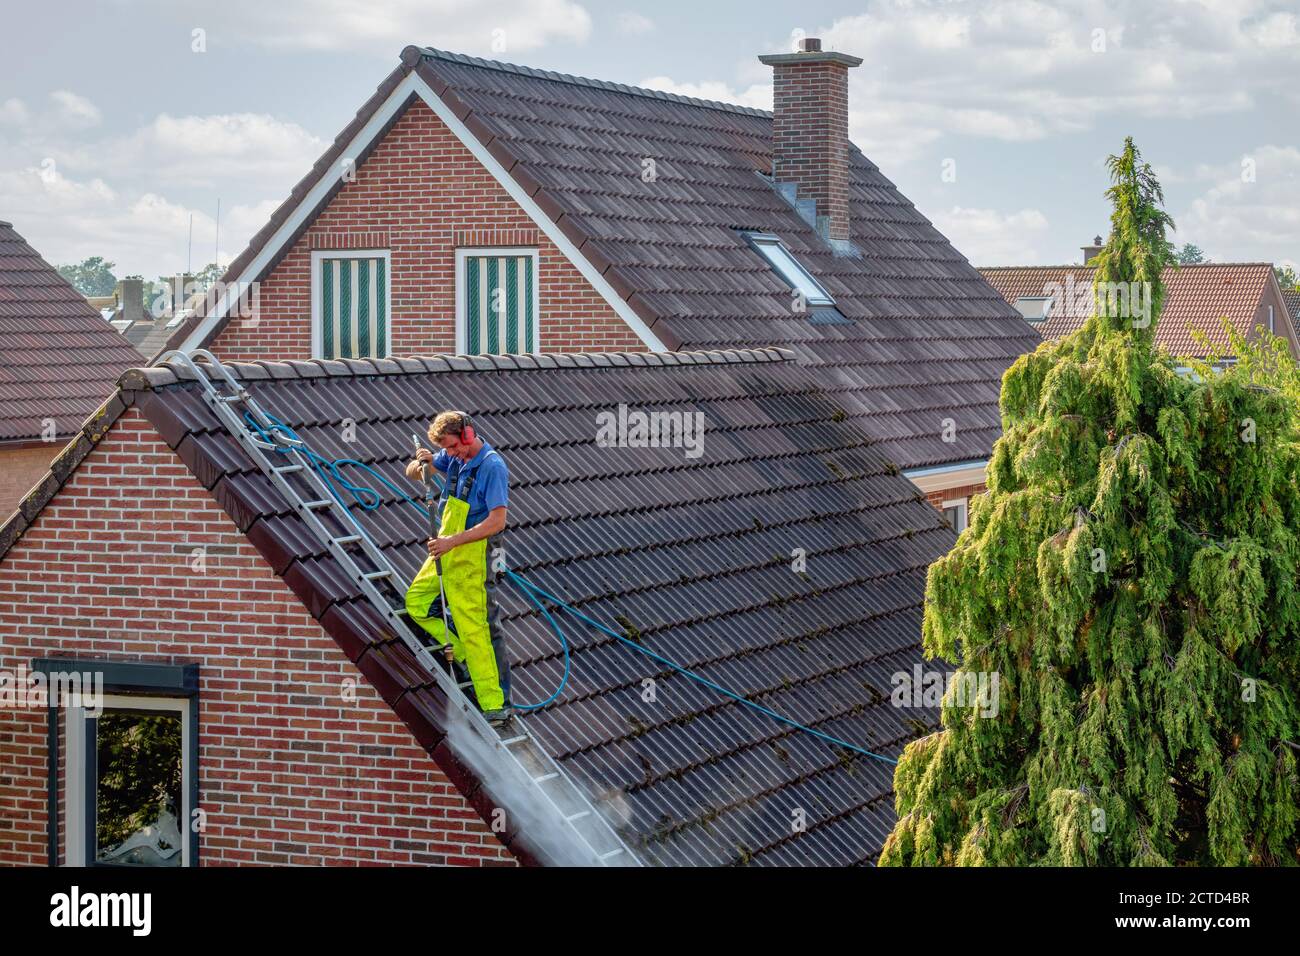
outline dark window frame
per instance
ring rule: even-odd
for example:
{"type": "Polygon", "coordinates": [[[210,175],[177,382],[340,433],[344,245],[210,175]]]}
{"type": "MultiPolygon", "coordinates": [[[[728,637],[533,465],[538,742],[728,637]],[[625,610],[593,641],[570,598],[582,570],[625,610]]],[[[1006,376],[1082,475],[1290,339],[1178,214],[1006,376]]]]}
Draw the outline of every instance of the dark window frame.
{"type": "MultiPolygon", "coordinates": [[[[52,672],[103,673],[103,693],[125,696],[165,697],[185,700],[189,729],[182,753],[191,755],[190,766],[184,768],[187,803],[191,812],[199,806],[199,665],[195,663],[174,663],[81,657],[52,657],[32,660],[31,669],[48,675],[52,672]]],[[[59,805],[58,771],[59,757],[58,735],[60,707],[52,695],[47,707],[48,761],[47,788],[47,840],[48,866],[57,867],[59,855],[58,813],[59,805]]],[[[84,738],[87,742],[83,827],[83,838],[86,842],[84,858],[86,866],[127,868],[123,865],[95,861],[95,791],[97,772],[96,726],[92,726],[98,718],[83,717],[86,723],[84,738]]],[[[200,835],[187,818],[181,822],[188,837],[188,866],[199,866],[200,835]]],[[[143,704],[141,711],[158,712],[143,704]]]]}

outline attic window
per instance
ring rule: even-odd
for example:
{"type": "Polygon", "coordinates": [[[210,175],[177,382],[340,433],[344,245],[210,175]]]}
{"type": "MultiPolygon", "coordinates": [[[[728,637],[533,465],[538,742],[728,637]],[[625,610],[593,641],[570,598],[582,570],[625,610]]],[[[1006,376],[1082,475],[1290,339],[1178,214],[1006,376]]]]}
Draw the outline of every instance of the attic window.
{"type": "Polygon", "coordinates": [[[540,352],[540,284],[538,280],[539,251],[536,247],[488,248],[457,248],[456,253],[456,349],[459,354],[495,354],[540,352]]]}
{"type": "Polygon", "coordinates": [[[1023,317],[1032,324],[1040,323],[1049,317],[1054,299],[1052,296],[1021,296],[1016,301],[1015,306],[1023,317]]]}
{"type": "Polygon", "coordinates": [[[755,250],[761,254],[778,274],[796,291],[800,293],[808,306],[834,306],[834,300],[803,265],[794,257],[777,236],[763,233],[745,233],[746,237],[755,250]]]}

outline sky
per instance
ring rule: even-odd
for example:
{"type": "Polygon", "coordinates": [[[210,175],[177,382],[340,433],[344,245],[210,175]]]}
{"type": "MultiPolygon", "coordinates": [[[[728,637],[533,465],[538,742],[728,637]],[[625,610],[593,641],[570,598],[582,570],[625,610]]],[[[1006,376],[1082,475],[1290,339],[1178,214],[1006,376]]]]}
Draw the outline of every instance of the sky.
{"type": "Polygon", "coordinates": [[[757,55],[790,50],[801,35],[865,60],[849,74],[850,133],[854,141],[973,264],[1073,264],[1092,235],[1107,233],[1106,160],[1131,135],[1162,181],[1178,244],[1195,243],[1214,261],[1300,262],[1300,19],[1295,0],[842,0],[838,2],[521,0],[62,0],[11,7],[0,40],[0,213],[47,259],[60,265],[99,255],[117,264],[116,273],[151,277],[233,259],[413,43],[564,72],[766,108],[771,106],[770,72],[757,55]]]}

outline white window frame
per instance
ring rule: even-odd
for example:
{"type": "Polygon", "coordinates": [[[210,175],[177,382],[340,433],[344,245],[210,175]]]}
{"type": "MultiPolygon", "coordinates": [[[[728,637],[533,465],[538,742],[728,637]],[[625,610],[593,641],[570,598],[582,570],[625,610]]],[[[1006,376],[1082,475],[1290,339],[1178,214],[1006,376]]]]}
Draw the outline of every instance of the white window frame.
{"type": "MultiPolygon", "coordinates": [[[[95,861],[85,859],[89,838],[84,824],[87,818],[86,795],[89,782],[86,778],[87,761],[86,708],[82,707],[67,707],[64,815],[66,826],[65,866],[87,866],[95,861]]],[[[188,781],[193,760],[198,760],[191,741],[191,699],[186,697],[155,697],[104,693],[101,699],[101,713],[111,708],[177,712],[181,715],[182,755],[182,815],[178,821],[182,836],[182,867],[194,866],[190,857],[192,814],[188,781]]]]}
{"type": "Polygon", "coordinates": [[[778,236],[768,233],[746,233],[746,238],[769,266],[779,276],[794,290],[804,294],[804,302],[810,306],[835,306],[834,299],[814,276],[794,255],[778,236]],[[773,246],[784,255],[773,256],[764,250],[773,246]],[[815,291],[815,295],[808,295],[804,288],[805,284],[815,291]]]}
{"type": "Polygon", "coordinates": [[[968,524],[968,506],[969,499],[965,498],[960,498],[942,501],[942,512],[946,512],[948,508],[956,508],[958,512],[957,520],[955,530],[958,534],[965,530],[968,524]]]}
{"type": "Polygon", "coordinates": [[[322,249],[311,251],[311,358],[323,359],[323,331],[321,311],[321,262],[332,259],[345,259],[382,258],[385,262],[385,303],[387,311],[384,340],[378,357],[385,357],[391,354],[392,328],[393,318],[391,249],[322,249]]]}
{"type": "Polygon", "coordinates": [[[1024,319],[1031,324],[1037,325],[1050,318],[1055,300],[1053,296],[1019,296],[1014,305],[1024,319]],[[1026,304],[1033,303],[1042,306],[1039,314],[1033,316],[1025,314],[1025,308],[1022,303],[1026,304]]]}
{"type": "Polygon", "coordinates": [[[533,287],[532,291],[534,324],[534,340],[526,352],[540,352],[542,318],[540,304],[541,279],[540,274],[540,249],[536,247],[458,247],[455,251],[455,347],[457,354],[467,354],[467,322],[465,290],[466,259],[473,257],[514,257],[530,256],[533,261],[533,287]]]}

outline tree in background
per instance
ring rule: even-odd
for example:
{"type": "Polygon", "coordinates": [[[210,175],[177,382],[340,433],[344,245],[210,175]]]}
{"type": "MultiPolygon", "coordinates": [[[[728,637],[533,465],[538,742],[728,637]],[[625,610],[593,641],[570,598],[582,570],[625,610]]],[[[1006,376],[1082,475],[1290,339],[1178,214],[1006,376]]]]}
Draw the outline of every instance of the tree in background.
{"type": "Polygon", "coordinates": [[[1254,383],[1248,368],[1185,376],[1152,343],[1162,301],[1161,270],[1173,256],[1160,186],[1129,138],[1121,154],[1110,158],[1112,227],[1095,276],[1096,312],[1077,333],[1022,357],[1006,372],[1001,399],[1004,429],[988,468],[988,492],[974,500],[970,523],[952,551],[929,569],[923,630],[925,652],[958,665],[943,705],[941,730],[907,745],[895,775],[898,821],[882,852],[882,864],[1032,865],[1295,864],[1298,858],[1300,711],[1300,493],[1300,412],[1283,391],[1254,383]],[[958,693],[977,675],[999,675],[997,708],[976,710],[958,693]],[[1150,290],[1147,310],[1116,307],[1119,282],[1150,290]]]}
{"type": "Polygon", "coordinates": [[[1275,272],[1278,281],[1283,290],[1291,290],[1300,289],[1300,278],[1293,267],[1289,266],[1275,266],[1275,272]]]}
{"type": "Polygon", "coordinates": [[[195,274],[195,279],[201,289],[205,290],[211,287],[213,283],[220,279],[222,275],[222,271],[215,261],[204,266],[199,272],[195,274]]]}
{"type": "Polygon", "coordinates": [[[114,294],[118,279],[112,274],[116,263],[109,262],[100,257],[90,257],[77,264],[62,265],[57,267],[57,271],[63,276],[84,296],[106,296],[114,294]]]}
{"type": "Polygon", "coordinates": [[[1187,265],[1203,263],[1207,261],[1201,248],[1191,243],[1186,243],[1175,253],[1175,257],[1180,265],[1187,265]]]}

